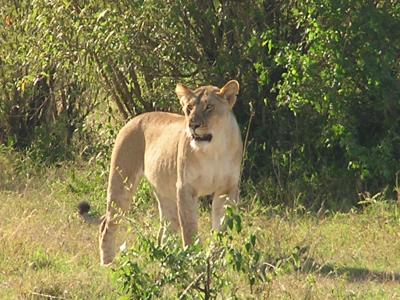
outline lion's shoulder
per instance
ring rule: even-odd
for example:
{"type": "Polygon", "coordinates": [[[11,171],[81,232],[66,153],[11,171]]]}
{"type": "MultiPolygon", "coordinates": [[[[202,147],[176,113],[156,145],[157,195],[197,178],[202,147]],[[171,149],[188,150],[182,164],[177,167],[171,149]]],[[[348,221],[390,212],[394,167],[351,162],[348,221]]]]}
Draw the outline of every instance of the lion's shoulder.
{"type": "Polygon", "coordinates": [[[176,130],[180,128],[184,128],[185,120],[184,116],[175,113],[163,112],[159,112],[149,112],[141,114],[135,117],[130,120],[122,127],[120,131],[120,135],[125,135],[130,133],[139,132],[147,132],[151,133],[155,131],[163,131],[176,130]]]}
{"type": "Polygon", "coordinates": [[[141,122],[147,123],[149,122],[153,123],[154,122],[166,123],[175,122],[180,122],[185,120],[185,116],[175,113],[165,112],[155,111],[153,112],[149,112],[141,114],[133,119],[137,119],[141,122]]]}

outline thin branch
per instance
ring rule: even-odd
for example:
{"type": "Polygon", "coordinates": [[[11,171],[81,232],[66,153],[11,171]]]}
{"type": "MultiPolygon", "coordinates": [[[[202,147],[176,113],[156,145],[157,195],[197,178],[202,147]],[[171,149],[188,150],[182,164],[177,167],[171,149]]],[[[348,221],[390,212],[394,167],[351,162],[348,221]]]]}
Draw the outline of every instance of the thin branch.
{"type": "Polygon", "coordinates": [[[203,272],[199,274],[185,289],[182,293],[179,298],[179,300],[184,299],[184,298],[190,289],[198,283],[202,278],[203,277],[205,276],[205,272],[203,272]]]}
{"type": "Polygon", "coordinates": [[[122,115],[125,120],[127,120],[129,116],[122,103],[112,86],[112,84],[106,73],[104,71],[100,61],[98,57],[95,53],[91,53],[91,55],[100,71],[100,73],[109,91],[112,95],[119,111],[122,115]]]}
{"type": "Polygon", "coordinates": [[[28,293],[32,295],[38,296],[49,299],[67,299],[64,297],[58,296],[54,296],[46,294],[39,293],[31,291],[28,293]]]}
{"type": "Polygon", "coordinates": [[[211,266],[210,257],[208,257],[207,262],[207,275],[205,285],[205,289],[204,293],[205,295],[205,299],[208,300],[210,298],[211,292],[211,266]]]}
{"type": "Polygon", "coordinates": [[[132,108],[130,103],[133,97],[132,96],[129,92],[126,86],[127,85],[123,83],[124,79],[124,75],[121,73],[122,78],[117,78],[117,72],[119,71],[117,67],[114,67],[114,66],[112,62],[109,58],[107,60],[109,65],[111,69],[110,76],[114,86],[119,94],[120,94],[122,101],[125,105],[125,109],[129,112],[131,116],[135,115],[136,113],[135,107],[132,108]]]}
{"type": "Polygon", "coordinates": [[[243,146],[242,163],[241,162],[239,181],[238,188],[239,192],[240,190],[241,179],[243,174],[244,164],[247,153],[248,140],[249,138],[250,129],[252,122],[254,115],[255,117],[255,112],[251,102],[249,103],[250,107],[250,114],[248,123],[246,131],[246,134],[243,146]]]}
{"type": "Polygon", "coordinates": [[[142,91],[139,83],[137,74],[133,66],[133,64],[130,64],[128,71],[132,81],[133,82],[134,94],[146,111],[148,111],[152,110],[152,107],[148,104],[150,103],[146,102],[142,95],[142,91]]]}

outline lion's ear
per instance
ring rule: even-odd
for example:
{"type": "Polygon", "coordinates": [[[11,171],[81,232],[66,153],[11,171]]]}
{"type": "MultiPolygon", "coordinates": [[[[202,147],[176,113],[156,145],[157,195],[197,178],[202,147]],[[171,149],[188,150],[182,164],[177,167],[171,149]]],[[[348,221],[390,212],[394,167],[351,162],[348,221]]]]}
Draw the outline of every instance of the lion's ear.
{"type": "Polygon", "coordinates": [[[236,101],[237,96],[239,92],[239,85],[238,81],[234,80],[230,80],[220,91],[219,94],[225,98],[231,107],[233,107],[236,101]]]}
{"type": "Polygon", "coordinates": [[[178,83],[176,86],[176,87],[175,91],[180,101],[181,106],[183,107],[190,98],[193,97],[193,91],[189,89],[189,88],[182,84],[178,83]]]}

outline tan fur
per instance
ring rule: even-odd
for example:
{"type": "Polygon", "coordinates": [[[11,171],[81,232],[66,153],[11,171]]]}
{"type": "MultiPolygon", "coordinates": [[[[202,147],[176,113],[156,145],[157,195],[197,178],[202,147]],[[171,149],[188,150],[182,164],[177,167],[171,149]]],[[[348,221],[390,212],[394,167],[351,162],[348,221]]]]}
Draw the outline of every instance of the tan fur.
{"type": "Polygon", "coordinates": [[[183,85],[177,84],[176,91],[185,115],[160,112],[145,113],[136,117],[127,123],[118,134],[112,154],[107,197],[107,210],[105,218],[100,227],[100,248],[101,264],[106,265],[112,262],[115,255],[115,235],[119,221],[120,211],[124,212],[129,209],[131,199],[141,177],[145,176],[154,189],[159,205],[160,219],[163,225],[168,223],[173,230],[181,233],[184,246],[190,244],[197,232],[198,212],[198,196],[214,194],[212,209],[212,229],[219,229],[224,215],[224,204],[227,197],[237,201],[242,151],[242,142],[238,125],[232,111],[239,89],[237,81],[231,80],[222,89],[212,86],[201,87],[193,91],[183,85]]]}

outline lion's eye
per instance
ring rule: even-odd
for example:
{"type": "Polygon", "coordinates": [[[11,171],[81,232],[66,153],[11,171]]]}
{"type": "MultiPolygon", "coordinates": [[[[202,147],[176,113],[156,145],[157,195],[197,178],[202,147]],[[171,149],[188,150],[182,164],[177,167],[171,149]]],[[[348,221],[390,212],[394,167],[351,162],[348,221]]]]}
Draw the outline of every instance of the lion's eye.
{"type": "Polygon", "coordinates": [[[193,107],[192,105],[187,105],[186,109],[188,114],[192,111],[193,107]]]}
{"type": "Polygon", "coordinates": [[[205,110],[208,111],[212,111],[214,108],[214,106],[210,104],[207,105],[205,110]]]}

